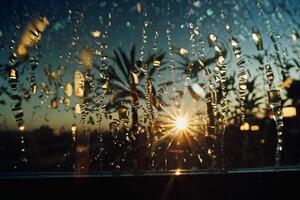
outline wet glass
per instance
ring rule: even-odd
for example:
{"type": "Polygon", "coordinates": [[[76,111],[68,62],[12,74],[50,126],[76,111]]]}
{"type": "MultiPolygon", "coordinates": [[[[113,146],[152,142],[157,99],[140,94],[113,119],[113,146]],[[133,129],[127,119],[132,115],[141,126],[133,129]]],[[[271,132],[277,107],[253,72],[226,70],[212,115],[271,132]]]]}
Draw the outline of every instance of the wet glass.
{"type": "Polygon", "coordinates": [[[299,127],[300,81],[299,4],[297,0],[291,0],[284,3],[278,0],[262,1],[239,0],[209,1],[162,0],[144,1],[115,0],[63,1],[12,0],[2,2],[0,26],[0,176],[12,173],[97,174],[101,175],[170,173],[175,174],[203,172],[207,173],[264,169],[278,170],[300,168],[300,131],[299,127]]]}

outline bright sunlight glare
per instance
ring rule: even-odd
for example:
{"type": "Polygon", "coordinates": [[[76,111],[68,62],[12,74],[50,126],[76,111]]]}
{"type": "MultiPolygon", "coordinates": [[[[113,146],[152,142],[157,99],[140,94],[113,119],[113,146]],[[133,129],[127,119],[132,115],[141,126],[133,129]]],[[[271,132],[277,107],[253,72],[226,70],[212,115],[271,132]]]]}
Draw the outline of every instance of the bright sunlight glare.
{"type": "Polygon", "coordinates": [[[182,131],[186,129],[187,127],[187,122],[186,118],[182,117],[183,116],[178,116],[176,119],[176,127],[177,129],[182,131]]]}

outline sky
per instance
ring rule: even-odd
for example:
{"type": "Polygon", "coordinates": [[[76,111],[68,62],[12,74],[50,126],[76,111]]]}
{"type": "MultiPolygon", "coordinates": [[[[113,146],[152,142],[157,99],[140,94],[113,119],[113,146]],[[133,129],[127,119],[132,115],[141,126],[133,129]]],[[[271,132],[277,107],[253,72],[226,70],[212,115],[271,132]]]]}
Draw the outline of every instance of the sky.
{"type": "MultiPolygon", "coordinates": [[[[43,33],[37,49],[31,48],[29,52],[30,56],[39,55],[39,67],[34,71],[38,86],[37,93],[27,101],[23,99],[22,106],[24,113],[25,126],[30,130],[45,125],[58,129],[62,128],[69,129],[73,123],[79,123],[80,116],[76,116],[71,108],[81,101],[76,97],[72,96],[70,109],[66,111],[65,106],[61,103],[57,109],[50,109],[48,106],[53,95],[46,99],[39,98],[42,84],[48,85],[51,91],[59,96],[63,96],[63,88],[59,88],[57,93],[54,87],[50,85],[43,71],[45,65],[52,66],[53,71],[63,66],[65,70],[61,81],[62,87],[68,82],[73,83],[73,75],[75,70],[86,70],[78,61],[79,52],[84,48],[89,48],[94,52],[99,49],[99,43],[103,42],[103,38],[94,38],[90,32],[100,31],[102,36],[106,30],[108,37],[107,41],[108,47],[104,53],[109,56],[113,55],[113,50],[121,47],[127,54],[132,45],[136,46],[138,58],[140,54],[140,48],[142,44],[142,28],[145,22],[150,22],[146,29],[147,41],[145,45],[145,53],[152,49],[155,32],[158,31],[159,35],[157,41],[159,49],[167,53],[166,60],[170,59],[167,40],[166,29],[171,30],[172,46],[186,49],[191,52],[191,31],[198,26],[200,33],[195,40],[196,56],[198,58],[201,41],[205,41],[205,57],[210,57],[214,54],[214,50],[208,47],[207,38],[210,33],[215,34],[219,40],[229,47],[228,41],[230,34],[225,31],[225,25],[230,24],[232,28],[232,34],[238,37],[241,42],[242,51],[249,56],[258,53],[251,37],[251,30],[254,26],[258,27],[262,34],[266,50],[274,51],[272,44],[267,35],[263,20],[258,14],[258,10],[253,0],[163,0],[147,1],[125,0],[87,0],[83,1],[77,0],[62,1],[58,0],[2,0],[0,11],[1,15],[0,26],[0,62],[2,70],[8,66],[8,57],[16,48],[28,23],[38,16],[44,16],[48,18],[49,24],[43,33]],[[11,40],[15,40],[15,45],[10,49],[11,40]]],[[[272,28],[281,36],[280,40],[284,48],[290,50],[293,44],[290,39],[292,29],[298,30],[300,23],[300,4],[295,0],[284,1],[280,0],[264,1],[265,18],[271,21],[272,28]]],[[[0,104],[0,130],[17,128],[11,108],[11,101],[2,93],[0,100],[4,100],[6,104],[0,104]]],[[[19,83],[20,88],[28,88],[29,84],[27,79],[30,71],[27,62],[17,67],[20,74],[19,83]]],[[[248,59],[246,68],[254,73],[262,73],[257,71],[257,63],[248,59]]],[[[234,61],[229,60],[228,74],[237,69],[234,61]]],[[[1,75],[0,80],[1,86],[5,87],[9,86],[5,75],[1,75]]],[[[176,79],[180,81],[178,88],[183,85],[184,75],[176,73],[176,79]]],[[[163,73],[166,80],[172,80],[171,69],[163,73]]],[[[108,120],[104,120],[102,124],[103,128],[108,128],[108,120]]],[[[99,58],[94,58],[95,63],[99,62],[99,58]]],[[[278,82],[281,78],[275,78],[278,82]]],[[[94,72],[96,77],[98,72],[94,72]]],[[[188,103],[186,99],[184,103],[188,103]]]]}

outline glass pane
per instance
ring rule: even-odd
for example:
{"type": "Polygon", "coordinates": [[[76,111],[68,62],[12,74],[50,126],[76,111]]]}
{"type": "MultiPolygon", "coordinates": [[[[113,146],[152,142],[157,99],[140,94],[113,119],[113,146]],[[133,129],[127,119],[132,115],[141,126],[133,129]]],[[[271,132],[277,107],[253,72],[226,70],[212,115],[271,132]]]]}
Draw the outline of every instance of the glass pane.
{"type": "Polygon", "coordinates": [[[274,0],[258,1],[242,0],[221,1],[195,0],[166,0],[144,1],[115,0],[63,1],[12,0],[3,2],[0,9],[2,16],[0,22],[0,173],[15,172],[97,174],[140,173],[170,173],[178,175],[184,173],[264,169],[289,169],[299,166],[300,159],[299,104],[299,72],[300,44],[299,40],[300,6],[297,0],[284,1],[274,0]]]}

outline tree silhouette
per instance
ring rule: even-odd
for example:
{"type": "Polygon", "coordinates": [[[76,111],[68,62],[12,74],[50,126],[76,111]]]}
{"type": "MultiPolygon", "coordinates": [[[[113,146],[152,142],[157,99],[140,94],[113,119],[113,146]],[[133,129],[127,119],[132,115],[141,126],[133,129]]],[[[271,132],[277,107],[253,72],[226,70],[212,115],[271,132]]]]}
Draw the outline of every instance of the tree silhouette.
{"type": "MultiPolygon", "coordinates": [[[[109,67],[108,71],[110,79],[109,80],[109,87],[112,94],[116,98],[109,102],[106,107],[107,110],[117,110],[122,103],[130,104],[131,108],[132,130],[135,131],[139,120],[138,113],[139,103],[140,105],[139,99],[146,99],[145,85],[149,80],[152,81],[155,79],[155,75],[158,69],[153,65],[154,58],[160,62],[160,72],[166,69],[164,61],[165,54],[160,52],[151,54],[147,57],[143,63],[136,59],[136,50],[134,45],[130,50],[130,54],[131,55],[127,56],[123,49],[114,50],[114,55],[111,59],[115,62],[109,67]],[[147,66],[149,77],[147,81],[142,65],[147,66]]],[[[151,103],[159,110],[161,104],[165,104],[161,97],[156,97],[156,89],[154,84],[152,84],[152,92],[151,96],[152,101],[151,103]]]]}

